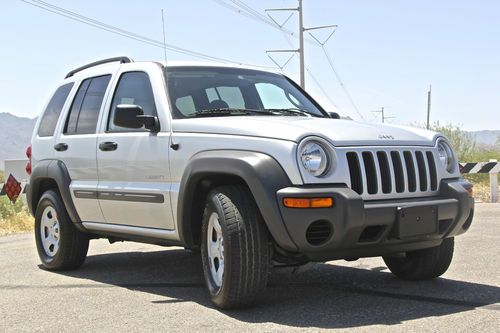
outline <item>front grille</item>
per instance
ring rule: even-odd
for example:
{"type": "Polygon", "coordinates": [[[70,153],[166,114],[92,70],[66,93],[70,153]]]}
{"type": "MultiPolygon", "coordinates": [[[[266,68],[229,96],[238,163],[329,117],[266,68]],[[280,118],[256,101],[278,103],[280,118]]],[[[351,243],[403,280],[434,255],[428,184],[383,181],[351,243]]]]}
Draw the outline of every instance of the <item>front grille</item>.
{"type": "Polygon", "coordinates": [[[378,150],[364,150],[346,151],[346,157],[349,169],[351,184],[351,189],[361,195],[368,196],[378,196],[389,195],[399,193],[411,193],[413,194],[433,192],[437,190],[437,174],[435,160],[432,151],[428,150],[401,149],[399,150],[392,149],[378,150]]]}

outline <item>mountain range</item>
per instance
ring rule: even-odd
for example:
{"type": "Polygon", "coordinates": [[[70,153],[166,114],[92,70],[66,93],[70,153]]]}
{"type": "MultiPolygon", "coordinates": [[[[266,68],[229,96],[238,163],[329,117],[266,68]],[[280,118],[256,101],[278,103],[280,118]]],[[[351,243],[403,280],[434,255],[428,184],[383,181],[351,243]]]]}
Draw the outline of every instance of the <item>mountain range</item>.
{"type": "MultiPolygon", "coordinates": [[[[26,149],[30,142],[32,132],[36,122],[36,118],[32,119],[24,117],[18,117],[9,113],[0,113],[0,169],[4,170],[4,160],[9,159],[19,159],[26,158],[25,153],[26,149]]],[[[498,143],[500,139],[500,130],[484,130],[469,132],[479,145],[494,145],[498,143]]]]}
{"type": "Polygon", "coordinates": [[[24,117],[18,117],[9,113],[0,113],[0,169],[4,170],[4,160],[9,159],[21,159],[26,158],[25,152],[30,142],[32,132],[36,122],[36,118],[32,119],[24,117]]]}

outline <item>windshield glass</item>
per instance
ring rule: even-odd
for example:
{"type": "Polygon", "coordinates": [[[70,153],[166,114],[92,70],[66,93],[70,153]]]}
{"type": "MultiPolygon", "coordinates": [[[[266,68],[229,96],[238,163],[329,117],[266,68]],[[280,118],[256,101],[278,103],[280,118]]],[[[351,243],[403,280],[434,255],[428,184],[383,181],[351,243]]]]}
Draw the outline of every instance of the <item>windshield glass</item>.
{"type": "Polygon", "coordinates": [[[234,68],[214,67],[174,67],[167,70],[167,78],[168,90],[173,111],[173,117],[177,119],[188,118],[199,116],[247,115],[307,116],[326,117],[320,106],[305,95],[297,86],[282,75],[254,70],[234,68]]]}

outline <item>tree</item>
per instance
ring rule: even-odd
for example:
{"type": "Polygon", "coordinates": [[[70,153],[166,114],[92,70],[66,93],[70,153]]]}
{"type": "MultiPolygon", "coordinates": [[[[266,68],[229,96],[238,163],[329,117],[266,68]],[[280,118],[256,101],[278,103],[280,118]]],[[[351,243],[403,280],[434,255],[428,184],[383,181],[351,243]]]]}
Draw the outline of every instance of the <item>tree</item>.
{"type": "Polygon", "coordinates": [[[457,157],[460,162],[474,162],[473,160],[476,154],[476,143],[474,139],[471,134],[465,131],[461,130],[459,126],[451,124],[441,125],[439,121],[434,123],[431,127],[432,130],[442,133],[449,141],[450,144],[456,153],[457,157]]]}

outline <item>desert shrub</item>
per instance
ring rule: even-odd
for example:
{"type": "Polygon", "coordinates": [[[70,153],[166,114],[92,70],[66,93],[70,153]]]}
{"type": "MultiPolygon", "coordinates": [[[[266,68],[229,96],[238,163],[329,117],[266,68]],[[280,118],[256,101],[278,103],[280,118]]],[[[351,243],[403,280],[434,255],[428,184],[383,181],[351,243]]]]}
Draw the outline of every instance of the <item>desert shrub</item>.
{"type": "MultiPolygon", "coordinates": [[[[455,152],[460,162],[488,162],[491,158],[500,161],[500,144],[492,145],[489,146],[485,145],[477,144],[471,134],[460,129],[460,126],[451,124],[441,125],[438,121],[431,126],[432,130],[442,133],[447,137],[455,152]]],[[[464,178],[471,182],[475,185],[475,190],[476,196],[480,197],[483,201],[489,201],[489,174],[465,174],[464,178]]]]}
{"type": "Polygon", "coordinates": [[[11,218],[13,216],[19,213],[27,211],[26,210],[26,209],[21,198],[18,199],[15,204],[12,204],[10,200],[9,200],[7,196],[1,196],[0,199],[0,220],[5,219],[11,218]]]}

